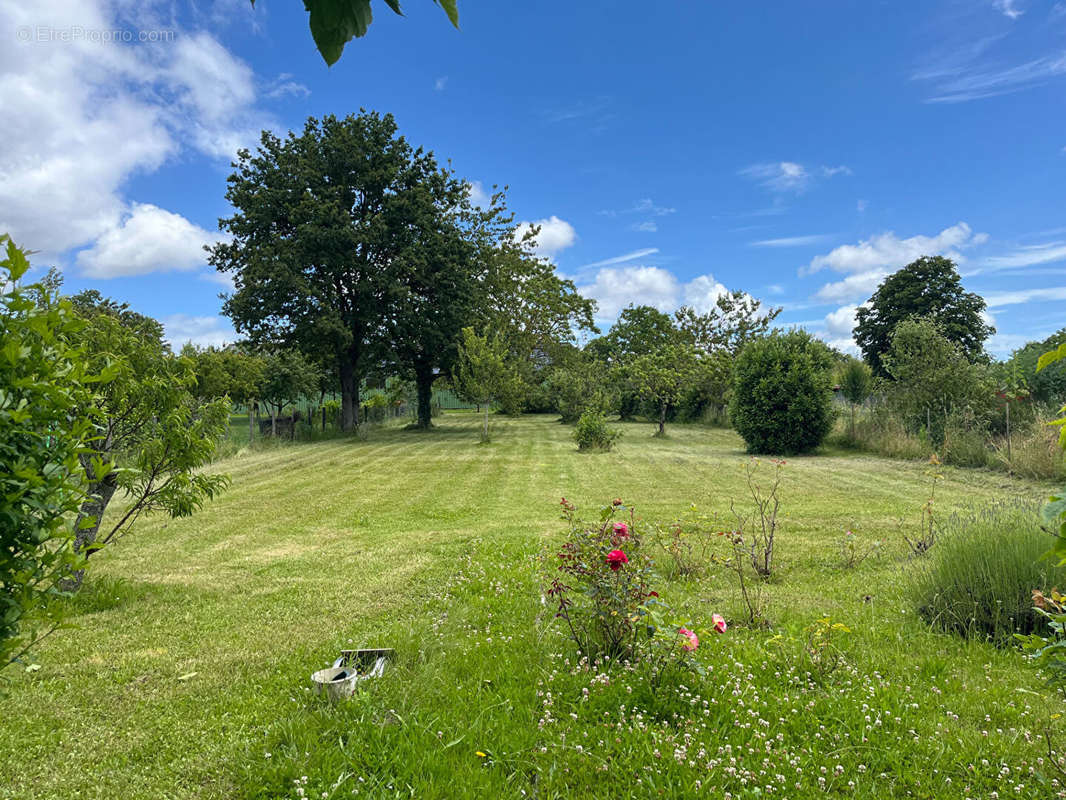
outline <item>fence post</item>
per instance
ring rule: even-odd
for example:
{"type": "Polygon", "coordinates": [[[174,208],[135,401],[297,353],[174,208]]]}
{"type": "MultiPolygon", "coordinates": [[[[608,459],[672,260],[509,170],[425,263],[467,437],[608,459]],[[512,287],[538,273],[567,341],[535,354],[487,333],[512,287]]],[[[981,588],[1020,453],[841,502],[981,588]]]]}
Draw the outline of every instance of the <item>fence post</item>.
{"type": "Polygon", "coordinates": [[[326,427],[326,407],[323,405],[321,408],[321,429],[323,433],[326,427]]]}
{"type": "Polygon", "coordinates": [[[1012,464],[1011,430],[1010,425],[1010,415],[1009,411],[1010,407],[1009,400],[1008,398],[1005,404],[1006,422],[1007,450],[1008,460],[1008,464],[1012,464]]]}

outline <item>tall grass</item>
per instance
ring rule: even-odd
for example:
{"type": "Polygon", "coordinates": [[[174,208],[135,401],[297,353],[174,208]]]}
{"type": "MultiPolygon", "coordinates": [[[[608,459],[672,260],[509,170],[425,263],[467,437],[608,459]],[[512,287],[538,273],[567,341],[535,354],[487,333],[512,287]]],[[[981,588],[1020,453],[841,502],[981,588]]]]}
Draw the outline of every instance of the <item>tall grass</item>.
{"type": "MultiPolygon", "coordinates": [[[[944,442],[938,453],[941,462],[955,466],[994,469],[1030,479],[1059,481],[1066,479],[1066,458],[1057,443],[1057,430],[1048,424],[1048,414],[1038,413],[1034,418],[1013,430],[1009,442],[1004,434],[994,434],[960,417],[951,417],[945,426],[944,442]]],[[[916,432],[909,429],[900,417],[885,407],[863,410],[857,421],[853,433],[848,419],[839,420],[830,442],[840,447],[901,459],[927,459],[936,448],[922,429],[916,432]]]]}
{"type": "Polygon", "coordinates": [[[912,596],[920,616],[935,628],[969,638],[975,637],[1001,644],[1009,644],[1014,633],[1030,633],[1039,626],[1041,618],[1032,609],[1031,589],[1063,584],[1066,571],[1043,558],[1051,543],[1050,536],[1040,528],[1037,505],[1028,502],[1006,501],[991,505],[980,510],[953,514],[941,528],[939,541],[919,570],[912,588],[912,596]]]}

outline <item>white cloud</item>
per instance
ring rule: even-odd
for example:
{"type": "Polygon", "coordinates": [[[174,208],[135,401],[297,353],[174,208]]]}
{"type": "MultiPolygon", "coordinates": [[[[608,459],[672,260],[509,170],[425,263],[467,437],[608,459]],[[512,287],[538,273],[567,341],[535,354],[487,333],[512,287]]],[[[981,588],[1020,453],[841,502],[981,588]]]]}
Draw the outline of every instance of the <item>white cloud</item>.
{"type": "Polygon", "coordinates": [[[1059,241],[1021,247],[1014,252],[999,256],[990,257],[985,259],[982,267],[971,274],[982,272],[1016,268],[1056,262],[1066,260],[1066,242],[1059,241]]]}
{"type": "Polygon", "coordinates": [[[960,222],[933,236],[916,235],[902,240],[893,232],[887,232],[861,241],[856,245],[843,245],[822,256],[816,256],[810,263],[806,271],[812,273],[827,268],[842,272],[864,272],[879,268],[898,268],[923,255],[946,255],[957,261],[964,260],[958,250],[982,244],[988,240],[988,235],[983,233],[974,234],[969,225],[964,222],[960,222]]]}
{"type": "Polygon", "coordinates": [[[310,95],[310,89],[305,85],[294,80],[290,73],[280,73],[276,79],[265,87],[264,96],[273,99],[277,99],[289,95],[300,97],[306,97],[310,95]]]}
{"type": "Polygon", "coordinates": [[[989,239],[987,234],[974,232],[964,221],[931,236],[919,235],[901,239],[893,232],[887,232],[861,241],[856,245],[842,245],[823,255],[817,256],[800,272],[807,275],[827,268],[839,272],[853,273],[844,279],[823,285],[816,294],[816,298],[830,302],[843,302],[867,297],[889,273],[923,256],[944,255],[961,264],[966,260],[960,251],[984,244],[989,239]]]}
{"type": "Polygon", "coordinates": [[[77,262],[86,276],[97,278],[110,278],[174,270],[188,271],[203,266],[206,262],[205,244],[212,244],[226,238],[195,225],[182,216],[149,204],[135,203],[130,212],[122,221],[99,236],[92,247],[78,253],[77,262]]]}
{"type": "Polygon", "coordinates": [[[699,276],[684,286],[682,292],[683,305],[691,306],[697,313],[703,314],[714,308],[718,297],[728,294],[728,289],[722,284],[714,279],[713,275],[708,274],[699,276]]]}
{"type": "Polygon", "coordinates": [[[649,220],[644,222],[633,224],[632,229],[638,232],[648,232],[653,233],[658,231],[657,223],[651,220],[649,220]]]}
{"type": "Polygon", "coordinates": [[[635,213],[649,213],[655,216],[663,216],[675,213],[676,209],[672,207],[657,206],[651,198],[643,198],[637,202],[632,210],[635,213]]]}
{"type": "Polygon", "coordinates": [[[1061,287],[1055,287],[983,293],[984,298],[990,308],[994,308],[1027,303],[1036,300],[1066,300],[1066,286],[1061,287]]]}
{"type": "Polygon", "coordinates": [[[440,92],[445,90],[448,80],[448,76],[443,76],[436,78],[434,85],[435,91],[440,92]]]}
{"type": "MultiPolygon", "coordinates": [[[[238,146],[249,144],[270,121],[256,106],[257,90],[253,71],[209,35],[176,30],[173,40],[134,45],[93,41],[10,41],[0,48],[0,108],[4,109],[4,124],[0,131],[0,229],[10,232],[21,245],[43,252],[40,261],[55,259],[72,248],[83,246],[122,224],[122,215],[129,207],[122,188],[134,175],[150,173],[189,147],[213,157],[230,158],[238,146]]],[[[55,0],[32,4],[0,0],[0,29],[110,30],[143,28],[150,10],[141,5],[55,0]]]]}
{"type": "Polygon", "coordinates": [[[1018,8],[1015,4],[1015,0],[993,0],[993,4],[994,8],[1004,15],[1012,20],[1016,20],[1024,14],[1024,11],[1018,8]]]}
{"type": "Polygon", "coordinates": [[[587,264],[580,268],[581,270],[613,265],[639,259],[659,252],[659,248],[646,248],[627,253],[622,255],[587,264]]]}
{"type": "Polygon", "coordinates": [[[816,294],[816,298],[828,302],[841,302],[871,295],[880,283],[889,273],[883,270],[875,270],[850,276],[840,281],[829,283],[820,288],[816,294]]]}
{"type": "Polygon", "coordinates": [[[779,238],[762,240],[751,242],[749,246],[760,247],[769,247],[776,248],[802,246],[819,243],[831,237],[831,234],[819,234],[817,235],[809,235],[779,238]]]}
{"type": "Polygon", "coordinates": [[[799,163],[787,161],[754,164],[740,170],[739,174],[757,181],[761,186],[775,193],[791,193],[800,194],[810,187],[817,178],[829,178],[839,175],[852,175],[852,170],[844,165],[832,167],[822,166],[811,169],[799,163]]]}
{"type": "Polygon", "coordinates": [[[651,306],[663,312],[671,312],[683,304],[691,306],[699,313],[704,313],[712,308],[717,298],[729,291],[711,275],[702,275],[683,285],[671,271],[659,267],[645,266],[615,267],[600,268],[591,284],[579,287],[581,294],[596,300],[598,305],[597,318],[601,320],[613,320],[621,310],[631,304],[651,306]]]}
{"type": "Polygon", "coordinates": [[[535,226],[540,228],[535,240],[535,250],[539,256],[551,258],[563,250],[573,245],[577,237],[576,232],[572,225],[553,214],[551,217],[530,222],[522,222],[518,224],[515,234],[516,241],[521,240],[530,229],[535,226]]]}
{"type": "Polygon", "coordinates": [[[1054,78],[1066,75],[1066,53],[1060,52],[1043,56],[1012,66],[993,65],[989,67],[976,60],[953,68],[935,69],[915,74],[913,79],[936,81],[936,94],[926,99],[927,103],[956,103],[1008,94],[1028,89],[1054,78]]]}
{"type": "Polygon", "coordinates": [[[236,340],[237,335],[226,318],[215,316],[193,316],[185,314],[175,314],[162,319],[166,339],[170,342],[172,349],[179,350],[188,342],[202,347],[211,346],[221,346],[236,340]]]}
{"type": "Polygon", "coordinates": [[[868,201],[864,199],[859,199],[856,204],[856,209],[858,213],[864,213],[866,210],[868,205],[868,201]]]}
{"type": "Polygon", "coordinates": [[[801,192],[806,189],[811,179],[810,174],[803,165],[793,162],[782,161],[777,163],[754,164],[739,171],[741,175],[757,180],[765,187],[776,192],[785,192],[790,191],[801,192]]]}
{"type": "Polygon", "coordinates": [[[856,323],[855,315],[857,310],[857,306],[847,305],[827,314],[825,318],[825,327],[831,339],[850,339],[856,323]]]}
{"type": "Polygon", "coordinates": [[[598,270],[592,285],[578,287],[581,294],[596,300],[598,307],[596,317],[605,320],[613,320],[623,308],[631,304],[648,305],[666,313],[677,307],[680,290],[678,279],[669,271],[658,267],[633,266],[617,268],[609,267],[598,270]]]}

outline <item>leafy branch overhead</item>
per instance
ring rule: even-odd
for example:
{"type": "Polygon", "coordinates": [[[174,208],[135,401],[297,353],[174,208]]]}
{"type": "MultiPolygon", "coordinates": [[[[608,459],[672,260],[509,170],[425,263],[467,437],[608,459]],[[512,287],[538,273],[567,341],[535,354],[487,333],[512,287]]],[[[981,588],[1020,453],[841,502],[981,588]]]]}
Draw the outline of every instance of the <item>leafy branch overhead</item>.
{"type": "MultiPolygon", "coordinates": [[[[339,60],[345,46],[351,39],[365,35],[372,21],[371,0],[304,0],[304,5],[310,16],[310,29],[317,48],[327,64],[331,66],[339,60]]],[[[434,0],[445,12],[453,26],[458,28],[458,12],[456,0],[434,0]]],[[[403,15],[399,0],[383,0],[396,15],[403,15]]],[[[256,0],[250,0],[254,8],[256,0]]]]}

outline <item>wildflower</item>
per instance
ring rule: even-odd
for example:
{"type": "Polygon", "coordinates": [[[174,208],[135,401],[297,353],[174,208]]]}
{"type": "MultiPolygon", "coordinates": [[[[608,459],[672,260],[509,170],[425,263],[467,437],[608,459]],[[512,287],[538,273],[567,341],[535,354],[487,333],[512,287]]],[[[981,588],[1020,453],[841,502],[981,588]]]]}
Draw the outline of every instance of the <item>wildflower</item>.
{"type": "Polygon", "coordinates": [[[613,549],[607,555],[606,562],[612,571],[618,571],[624,564],[628,563],[629,559],[624,552],[618,549],[613,549]]]}
{"type": "Polygon", "coordinates": [[[715,632],[720,634],[725,632],[727,629],[727,625],[723,616],[717,612],[712,615],[712,625],[715,632]]]}
{"type": "Polygon", "coordinates": [[[693,651],[699,647],[699,640],[696,634],[684,627],[679,628],[679,634],[688,640],[682,643],[682,649],[689,651],[693,651]]]}
{"type": "Polygon", "coordinates": [[[475,755],[480,758],[486,758],[487,756],[486,752],[480,751],[476,751],[475,755]]]}

